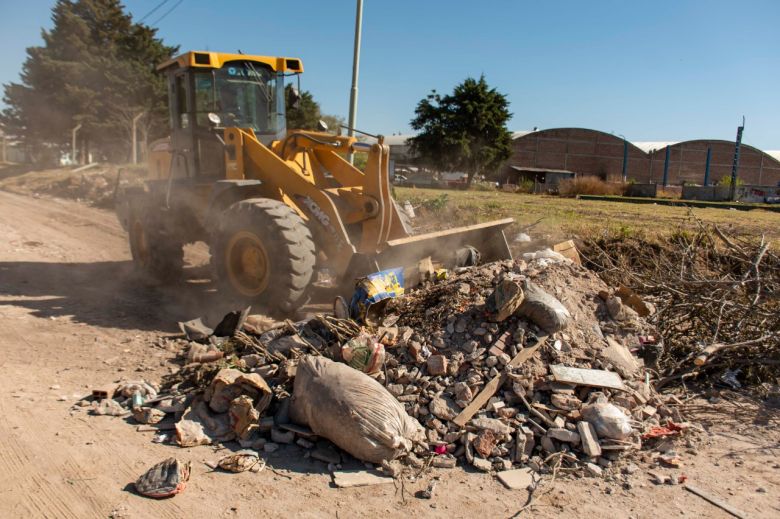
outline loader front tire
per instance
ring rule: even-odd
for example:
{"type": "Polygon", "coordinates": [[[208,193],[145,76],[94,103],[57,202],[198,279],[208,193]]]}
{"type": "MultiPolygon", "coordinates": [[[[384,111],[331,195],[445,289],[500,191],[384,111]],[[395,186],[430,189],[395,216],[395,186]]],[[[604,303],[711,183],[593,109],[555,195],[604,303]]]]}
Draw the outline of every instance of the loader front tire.
{"type": "Polygon", "coordinates": [[[128,224],[128,231],[131,253],[134,263],[139,270],[161,282],[169,283],[178,281],[182,277],[183,259],[182,243],[166,236],[154,220],[152,212],[139,208],[131,211],[128,224]]]}
{"type": "Polygon", "coordinates": [[[220,290],[233,298],[252,305],[259,310],[272,314],[289,314],[304,303],[304,297],[313,275],[315,260],[315,249],[311,233],[303,219],[286,204],[272,199],[256,198],[239,201],[222,212],[212,244],[212,261],[220,290]]]}

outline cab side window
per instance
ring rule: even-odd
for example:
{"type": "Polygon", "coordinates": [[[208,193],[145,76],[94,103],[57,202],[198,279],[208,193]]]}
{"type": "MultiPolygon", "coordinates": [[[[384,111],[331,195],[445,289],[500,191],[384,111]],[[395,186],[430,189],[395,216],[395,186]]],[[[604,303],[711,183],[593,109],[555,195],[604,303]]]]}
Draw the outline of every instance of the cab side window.
{"type": "Polygon", "coordinates": [[[208,113],[215,111],[215,101],[214,97],[215,91],[214,80],[213,75],[209,72],[198,72],[194,74],[195,90],[195,100],[196,124],[201,127],[209,127],[208,113]]]}
{"type": "Polygon", "coordinates": [[[189,128],[189,118],[186,91],[186,77],[184,74],[176,75],[175,81],[177,114],[177,123],[179,128],[189,128]]]}

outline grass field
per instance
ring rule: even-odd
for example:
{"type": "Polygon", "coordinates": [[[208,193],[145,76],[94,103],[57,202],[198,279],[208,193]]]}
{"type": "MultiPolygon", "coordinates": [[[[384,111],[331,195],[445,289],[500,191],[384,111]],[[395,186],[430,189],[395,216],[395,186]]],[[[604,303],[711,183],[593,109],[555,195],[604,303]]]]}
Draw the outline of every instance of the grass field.
{"type": "Polygon", "coordinates": [[[764,235],[777,247],[780,243],[780,213],[761,210],[741,211],[716,208],[692,208],[645,204],[622,203],[611,201],[590,201],[542,195],[534,195],[484,191],[464,191],[409,188],[395,188],[396,198],[401,202],[409,199],[419,215],[414,223],[426,230],[482,222],[499,218],[512,217],[518,222],[517,231],[541,219],[532,233],[545,235],[554,240],[588,235],[606,229],[627,234],[646,233],[670,233],[679,229],[696,227],[698,219],[705,223],[716,224],[725,231],[739,234],[764,235]]]}
{"type": "MultiPolygon", "coordinates": [[[[716,224],[726,232],[759,236],[763,234],[773,242],[773,247],[780,247],[780,213],[761,210],[741,211],[717,208],[692,208],[607,201],[581,200],[543,195],[516,194],[493,191],[472,191],[442,190],[398,187],[393,190],[398,202],[411,201],[418,215],[413,224],[422,232],[510,217],[518,223],[509,232],[518,232],[542,219],[528,234],[553,240],[588,236],[604,230],[630,235],[642,233],[671,233],[681,228],[691,228],[698,225],[693,216],[703,222],[716,224]]],[[[23,193],[47,192],[61,196],[90,198],[91,192],[89,179],[106,174],[106,185],[99,192],[112,191],[116,173],[113,168],[108,174],[101,168],[78,173],[63,169],[32,171],[20,165],[0,165],[0,188],[23,193]]]]}

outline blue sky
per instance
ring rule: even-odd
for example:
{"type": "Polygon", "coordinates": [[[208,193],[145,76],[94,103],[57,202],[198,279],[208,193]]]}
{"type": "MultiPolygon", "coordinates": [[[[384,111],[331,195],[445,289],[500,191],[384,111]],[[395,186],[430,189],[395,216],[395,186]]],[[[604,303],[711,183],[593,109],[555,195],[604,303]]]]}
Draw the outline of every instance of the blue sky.
{"type": "MultiPolygon", "coordinates": [[[[408,132],[415,104],[433,88],[446,93],[466,77],[484,74],[489,83],[508,96],[514,116],[509,129],[516,130],[569,126],[594,128],[625,135],[630,140],[683,140],[697,138],[732,139],[743,114],[747,119],[744,141],[762,149],[780,149],[780,1],[660,0],[649,2],[608,0],[570,1],[365,0],[358,116],[358,128],[373,133],[408,132]]],[[[185,0],[156,25],[166,42],[187,48],[302,57],[304,63],[303,88],[311,91],[326,113],[347,116],[350,84],[355,2],[351,0],[250,1],[185,0]]],[[[49,27],[52,0],[0,0],[0,82],[16,81],[27,47],[40,44],[40,27],[49,27]]],[[[125,0],[126,7],[138,19],[162,0],[125,0]]],[[[179,0],[170,0],[145,21],[154,22],[179,0]]]]}

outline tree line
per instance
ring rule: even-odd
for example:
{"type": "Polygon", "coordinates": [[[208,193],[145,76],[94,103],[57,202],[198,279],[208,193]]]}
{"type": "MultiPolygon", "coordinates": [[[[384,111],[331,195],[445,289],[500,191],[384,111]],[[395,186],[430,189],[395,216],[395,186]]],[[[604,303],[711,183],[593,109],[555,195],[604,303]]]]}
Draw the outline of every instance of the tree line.
{"type": "MultiPolygon", "coordinates": [[[[167,85],[165,77],[156,73],[155,67],[179,52],[179,46],[166,44],[157,34],[157,29],[133,20],[119,0],[58,0],[52,9],[52,29],[42,31],[43,45],[28,48],[19,81],[4,85],[5,108],[0,114],[0,125],[6,134],[20,140],[30,158],[38,164],[55,163],[71,145],[71,131],[78,125],[80,156],[94,155],[97,160],[121,162],[129,160],[134,118],[142,114],[136,123],[142,144],[168,133],[167,85]]],[[[419,163],[432,169],[467,173],[469,184],[475,175],[487,175],[496,170],[511,155],[511,135],[506,126],[511,117],[507,97],[489,86],[482,75],[478,80],[470,77],[455,87],[451,94],[442,95],[434,91],[418,103],[410,126],[419,132],[410,143],[419,163]]],[[[342,118],[323,114],[311,92],[303,91],[296,107],[288,106],[288,129],[315,129],[320,118],[333,127],[344,123],[342,118]]]]}

